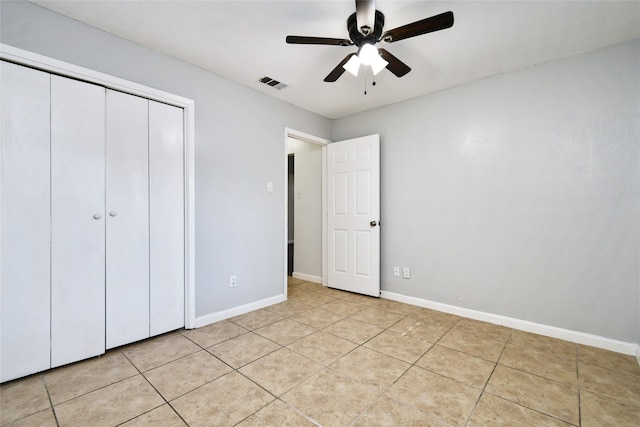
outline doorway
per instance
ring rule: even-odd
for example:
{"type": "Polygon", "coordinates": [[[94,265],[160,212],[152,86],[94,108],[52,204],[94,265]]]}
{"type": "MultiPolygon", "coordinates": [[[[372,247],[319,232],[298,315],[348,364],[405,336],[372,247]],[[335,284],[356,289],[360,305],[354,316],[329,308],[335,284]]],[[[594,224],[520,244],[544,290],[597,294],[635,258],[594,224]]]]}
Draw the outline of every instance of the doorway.
{"type": "Polygon", "coordinates": [[[285,193],[285,234],[284,238],[285,270],[284,287],[286,295],[287,278],[291,277],[318,283],[324,283],[325,249],[324,224],[326,216],[323,212],[324,206],[325,147],[330,141],[290,129],[285,129],[285,182],[287,186],[285,193]]]}
{"type": "Polygon", "coordinates": [[[295,212],[294,208],[295,202],[294,194],[295,176],[295,153],[288,153],[287,172],[288,179],[287,180],[288,189],[287,194],[288,199],[287,208],[287,219],[288,223],[287,232],[287,276],[292,277],[294,270],[294,228],[295,220],[294,216],[295,212]]]}

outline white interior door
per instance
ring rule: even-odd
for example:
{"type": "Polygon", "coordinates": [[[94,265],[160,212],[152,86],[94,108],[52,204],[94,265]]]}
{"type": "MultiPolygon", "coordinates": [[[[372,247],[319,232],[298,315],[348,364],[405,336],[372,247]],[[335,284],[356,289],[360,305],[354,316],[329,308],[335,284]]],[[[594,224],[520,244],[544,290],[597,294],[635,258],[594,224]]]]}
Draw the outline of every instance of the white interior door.
{"type": "Polygon", "coordinates": [[[107,89],[106,108],[106,310],[106,348],[111,348],[149,337],[149,195],[148,162],[148,100],[135,96],[107,89]]]}
{"type": "Polygon", "coordinates": [[[50,76],[46,73],[0,60],[1,144],[2,175],[1,182],[1,287],[0,382],[6,381],[50,368],[50,223],[49,219],[50,159],[50,76]]]}
{"type": "Polygon", "coordinates": [[[51,365],[54,367],[104,353],[105,345],[105,132],[105,88],[58,76],[52,74],[51,79],[51,365]]]}
{"type": "Polygon", "coordinates": [[[150,247],[150,332],[151,336],[184,327],[184,305],[185,281],[184,254],[184,138],[183,109],[149,100],[149,159],[150,247]]]}
{"type": "Polygon", "coordinates": [[[328,144],[327,149],[327,250],[328,274],[327,283],[329,287],[379,297],[380,293],[380,176],[379,134],[328,144]]]}

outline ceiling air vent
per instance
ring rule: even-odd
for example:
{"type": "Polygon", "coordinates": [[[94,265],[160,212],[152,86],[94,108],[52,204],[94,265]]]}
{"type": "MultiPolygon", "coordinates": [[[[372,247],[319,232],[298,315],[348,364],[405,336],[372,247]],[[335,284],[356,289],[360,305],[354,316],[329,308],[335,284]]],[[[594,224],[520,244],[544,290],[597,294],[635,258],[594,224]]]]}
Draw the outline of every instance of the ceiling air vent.
{"type": "Polygon", "coordinates": [[[288,86],[287,85],[281,82],[271,78],[271,77],[266,76],[259,79],[259,82],[263,83],[267,85],[275,88],[279,90],[284,88],[288,86]]]}

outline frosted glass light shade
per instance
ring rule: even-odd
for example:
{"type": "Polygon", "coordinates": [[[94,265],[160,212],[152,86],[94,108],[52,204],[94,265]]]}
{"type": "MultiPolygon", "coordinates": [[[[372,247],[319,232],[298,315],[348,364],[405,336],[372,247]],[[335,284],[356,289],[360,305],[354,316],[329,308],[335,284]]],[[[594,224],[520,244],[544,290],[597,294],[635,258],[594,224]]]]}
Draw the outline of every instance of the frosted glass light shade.
{"type": "Polygon", "coordinates": [[[351,73],[353,75],[357,77],[361,62],[360,58],[356,55],[353,55],[346,64],[343,65],[343,68],[347,71],[351,73]]]}
{"type": "Polygon", "coordinates": [[[366,43],[362,46],[358,55],[363,65],[370,65],[372,68],[373,74],[376,75],[389,64],[380,55],[377,49],[371,44],[366,43]]]}
{"type": "Polygon", "coordinates": [[[360,50],[359,55],[360,59],[364,65],[370,65],[374,61],[376,56],[380,57],[377,50],[372,44],[367,43],[362,46],[360,50]]]}
{"type": "Polygon", "coordinates": [[[371,63],[372,70],[374,75],[376,75],[385,68],[388,64],[388,62],[378,55],[376,59],[371,63]]]}

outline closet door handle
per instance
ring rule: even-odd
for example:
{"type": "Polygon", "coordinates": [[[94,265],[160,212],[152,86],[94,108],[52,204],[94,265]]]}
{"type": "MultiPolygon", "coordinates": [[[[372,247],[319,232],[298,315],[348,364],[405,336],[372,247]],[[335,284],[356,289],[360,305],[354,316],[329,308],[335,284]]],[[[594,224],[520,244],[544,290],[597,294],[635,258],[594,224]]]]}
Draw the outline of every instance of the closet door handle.
{"type": "Polygon", "coordinates": [[[102,216],[98,213],[95,213],[93,216],[93,217],[95,220],[99,220],[101,217],[102,216]]]}
{"type": "Polygon", "coordinates": [[[112,217],[114,217],[118,214],[117,213],[116,211],[112,211],[108,214],[112,217]]]}

